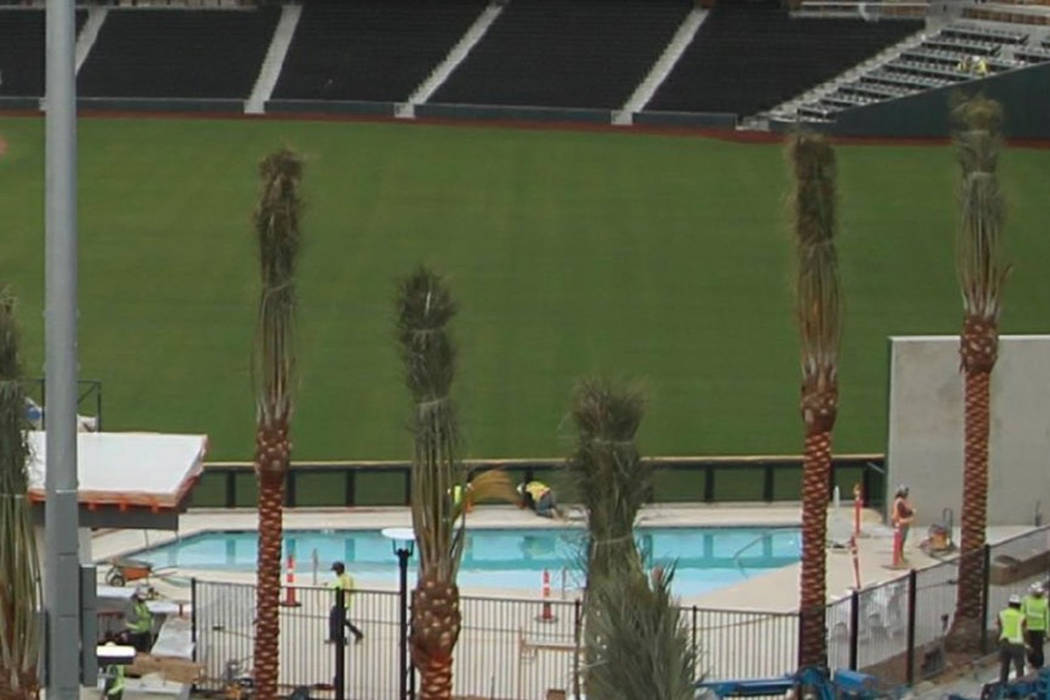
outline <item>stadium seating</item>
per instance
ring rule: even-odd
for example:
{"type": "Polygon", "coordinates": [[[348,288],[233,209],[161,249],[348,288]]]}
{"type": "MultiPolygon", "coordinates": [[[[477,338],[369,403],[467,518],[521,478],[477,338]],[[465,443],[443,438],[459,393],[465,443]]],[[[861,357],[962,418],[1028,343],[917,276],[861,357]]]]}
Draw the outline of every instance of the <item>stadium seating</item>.
{"type": "Polygon", "coordinates": [[[513,0],[462,64],[430,100],[434,102],[578,108],[616,109],[622,106],[653,65],[692,6],[688,0],[622,0],[615,2],[596,0],[513,0]]]}
{"type": "Polygon", "coordinates": [[[404,101],[444,58],[485,7],[485,0],[346,0],[342,2],[306,4],[273,96],[277,99],[404,101]]]}
{"type": "Polygon", "coordinates": [[[92,97],[245,98],[249,95],[257,77],[279,16],[279,8],[268,7],[256,10],[219,10],[115,9],[110,11],[90,53],[78,76],[78,89],[82,95],[92,97]]]}
{"type": "Polygon", "coordinates": [[[741,115],[754,114],[770,108],[822,82],[867,59],[923,27],[923,21],[899,20],[875,22],[848,19],[794,18],[776,2],[763,3],[728,3],[716,5],[673,71],[657,92],[646,109],[655,110],[698,112],[734,112],[741,115]]]}
{"type": "MultiPolygon", "coordinates": [[[[44,81],[45,11],[37,9],[12,9],[0,11],[0,96],[41,97],[44,92],[44,81]]],[[[77,30],[82,26],[86,18],[86,11],[76,11],[77,30]]]]}

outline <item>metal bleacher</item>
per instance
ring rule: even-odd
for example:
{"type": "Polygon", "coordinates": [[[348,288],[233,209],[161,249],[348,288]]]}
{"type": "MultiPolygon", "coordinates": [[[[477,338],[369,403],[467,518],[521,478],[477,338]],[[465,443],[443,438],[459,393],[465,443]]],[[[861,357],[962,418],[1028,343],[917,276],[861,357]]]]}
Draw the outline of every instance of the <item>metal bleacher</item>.
{"type": "Polygon", "coordinates": [[[1040,39],[1034,38],[1027,28],[1007,29],[987,26],[983,23],[955,22],[918,41],[903,44],[896,53],[880,65],[846,82],[839,81],[817,98],[799,105],[794,114],[805,120],[830,121],[842,110],[914,94],[921,91],[954,85],[1037,63],[1050,62],[1050,35],[1040,39]]]}

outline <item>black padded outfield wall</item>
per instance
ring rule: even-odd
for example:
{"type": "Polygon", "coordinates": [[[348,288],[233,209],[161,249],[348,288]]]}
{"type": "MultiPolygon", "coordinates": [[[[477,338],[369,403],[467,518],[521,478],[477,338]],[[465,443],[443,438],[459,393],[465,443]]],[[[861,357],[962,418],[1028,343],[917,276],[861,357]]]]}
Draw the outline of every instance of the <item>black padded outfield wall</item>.
{"type": "Polygon", "coordinates": [[[1004,104],[1006,118],[1004,132],[1010,139],[1050,139],[1050,63],[1016,70],[959,86],[945,87],[897,99],[847,110],[839,114],[837,120],[825,129],[832,134],[850,136],[906,137],[916,138],[949,136],[951,129],[949,112],[955,93],[972,94],[979,92],[1004,104]]]}

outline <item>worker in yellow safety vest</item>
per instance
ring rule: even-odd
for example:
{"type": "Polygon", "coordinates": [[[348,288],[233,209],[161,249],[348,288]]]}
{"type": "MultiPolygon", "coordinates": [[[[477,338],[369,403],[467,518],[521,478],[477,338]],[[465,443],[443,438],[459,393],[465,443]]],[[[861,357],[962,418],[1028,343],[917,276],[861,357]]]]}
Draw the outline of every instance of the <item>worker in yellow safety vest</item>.
{"type": "Polygon", "coordinates": [[[153,614],[149,609],[146,601],[147,595],[146,590],[140,587],[136,589],[131,598],[131,611],[126,620],[126,627],[130,643],[139,652],[148,654],[152,646],[153,614]]]}
{"type": "Polygon", "coordinates": [[[354,589],[353,578],[346,571],[344,563],[336,561],[331,567],[336,576],[336,580],[332,584],[332,588],[342,592],[344,603],[344,619],[340,620],[338,605],[333,605],[330,611],[328,643],[335,643],[340,637],[341,626],[345,625],[355,637],[355,642],[360,643],[364,636],[362,631],[350,622],[348,618],[351,599],[354,589]]]}
{"type": "Polygon", "coordinates": [[[123,693],[125,688],[125,670],[123,665],[118,664],[114,664],[107,667],[105,673],[104,700],[122,700],[123,693]]]}
{"type": "Polygon", "coordinates": [[[1043,650],[1047,630],[1050,626],[1050,608],[1042,584],[1036,583],[1031,585],[1029,593],[1024,599],[1022,605],[1027,630],[1026,639],[1028,646],[1028,660],[1031,666],[1038,670],[1044,667],[1044,655],[1043,650]]]}
{"type": "Polygon", "coordinates": [[[1005,684],[1008,680],[1010,664],[1013,663],[1018,679],[1024,675],[1025,649],[1025,615],[1022,610],[1022,602],[1019,595],[1014,594],[1010,596],[1007,607],[1000,612],[997,619],[998,627],[1000,671],[999,682],[1005,684]]]}
{"type": "Polygon", "coordinates": [[[538,515],[549,518],[560,514],[553,492],[549,486],[542,482],[533,480],[518,485],[517,491],[522,500],[522,506],[530,507],[538,515]]]}

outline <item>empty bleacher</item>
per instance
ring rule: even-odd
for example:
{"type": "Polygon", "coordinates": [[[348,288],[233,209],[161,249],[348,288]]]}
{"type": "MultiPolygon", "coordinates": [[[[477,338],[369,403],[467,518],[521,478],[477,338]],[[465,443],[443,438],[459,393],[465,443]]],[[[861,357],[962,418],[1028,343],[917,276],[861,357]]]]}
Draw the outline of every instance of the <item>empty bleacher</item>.
{"type": "MultiPolygon", "coordinates": [[[[0,96],[41,97],[44,93],[44,83],[45,11],[38,9],[10,9],[0,11],[0,96]]],[[[86,11],[76,11],[76,22],[78,32],[86,18],[86,11]]]]}
{"type": "Polygon", "coordinates": [[[444,58],[486,6],[485,0],[345,0],[341,2],[309,3],[305,6],[273,95],[274,99],[404,101],[444,58]]]}
{"type": "Polygon", "coordinates": [[[462,64],[431,98],[431,102],[554,107],[615,109],[621,107],[653,65],[693,5],[689,0],[621,0],[615,3],[599,0],[513,0],[462,64]]]}
{"type": "Polygon", "coordinates": [[[94,97],[183,98],[244,98],[248,96],[257,77],[279,16],[279,7],[267,7],[255,10],[111,9],[93,47],[78,76],[78,88],[82,96],[94,97]]]}
{"type": "Polygon", "coordinates": [[[741,115],[755,114],[771,107],[854,66],[922,28],[923,22],[914,20],[898,20],[875,22],[845,19],[793,18],[776,3],[717,4],[695,38],[647,108],[654,110],[696,112],[734,112],[741,115]]]}

